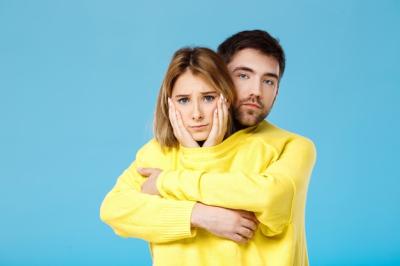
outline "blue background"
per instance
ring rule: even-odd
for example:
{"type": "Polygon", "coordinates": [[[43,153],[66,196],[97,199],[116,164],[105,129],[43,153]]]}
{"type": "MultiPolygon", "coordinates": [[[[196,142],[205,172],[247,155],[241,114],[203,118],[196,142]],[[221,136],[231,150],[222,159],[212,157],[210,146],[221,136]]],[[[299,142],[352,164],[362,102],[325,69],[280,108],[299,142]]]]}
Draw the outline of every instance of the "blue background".
{"type": "Polygon", "coordinates": [[[83,1],[0,1],[0,179],[0,265],[150,265],[151,260],[147,244],[143,240],[118,238],[99,218],[99,207],[103,198],[113,185],[117,177],[132,161],[138,148],[152,136],[152,117],[156,96],[172,53],[184,45],[204,45],[214,49],[227,37],[240,30],[262,28],[279,38],[287,54],[287,71],[282,80],[279,97],[268,120],[281,127],[311,138],[317,146],[318,158],[309,188],[307,211],[307,238],[311,265],[400,265],[400,209],[398,157],[399,144],[400,22],[400,1],[311,1],[83,1]]]}

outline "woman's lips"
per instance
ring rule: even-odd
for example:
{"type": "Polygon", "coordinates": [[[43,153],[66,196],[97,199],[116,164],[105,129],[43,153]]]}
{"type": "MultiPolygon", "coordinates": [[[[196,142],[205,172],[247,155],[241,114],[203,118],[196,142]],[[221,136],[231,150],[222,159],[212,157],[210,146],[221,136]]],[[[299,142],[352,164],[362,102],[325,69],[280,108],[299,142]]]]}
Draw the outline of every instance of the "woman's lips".
{"type": "Polygon", "coordinates": [[[192,126],[190,126],[191,129],[196,130],[201,130],[205,129],[208,125],[208,124],[204,125],[192,126]]]}

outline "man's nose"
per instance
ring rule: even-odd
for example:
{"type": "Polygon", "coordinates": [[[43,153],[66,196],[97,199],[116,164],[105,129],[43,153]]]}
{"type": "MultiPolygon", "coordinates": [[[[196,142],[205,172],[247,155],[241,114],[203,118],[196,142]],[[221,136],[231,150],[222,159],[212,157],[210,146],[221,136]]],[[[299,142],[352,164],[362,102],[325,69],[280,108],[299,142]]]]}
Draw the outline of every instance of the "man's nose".
{"type": "Polygon", "coordinates": [[[257,97],[261,97],[262,95],[262,81],[254,79],[252,83],[250,84],[249,91],[249,95],[255,96],[257,97]]]}

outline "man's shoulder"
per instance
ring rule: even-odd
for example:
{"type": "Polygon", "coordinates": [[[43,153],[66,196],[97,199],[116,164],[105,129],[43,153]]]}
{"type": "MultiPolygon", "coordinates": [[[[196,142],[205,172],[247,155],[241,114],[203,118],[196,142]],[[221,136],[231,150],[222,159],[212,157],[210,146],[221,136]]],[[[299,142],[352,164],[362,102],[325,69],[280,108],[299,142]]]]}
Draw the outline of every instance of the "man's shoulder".
{"type": "Polygon", "coordinates": [[[269,145],[274,146],[277,150],[281,150],[285,148],[288,144],[292,144],[289,146],[303,147],[301,148],[306,149],[315,150],[315,145],[313,141],[309,138],[299,134],[283,129],[272,123],[268,121],[264,120],[259,124],[253,132],[255,138],[259,139],[265,142],[269,145]]]}

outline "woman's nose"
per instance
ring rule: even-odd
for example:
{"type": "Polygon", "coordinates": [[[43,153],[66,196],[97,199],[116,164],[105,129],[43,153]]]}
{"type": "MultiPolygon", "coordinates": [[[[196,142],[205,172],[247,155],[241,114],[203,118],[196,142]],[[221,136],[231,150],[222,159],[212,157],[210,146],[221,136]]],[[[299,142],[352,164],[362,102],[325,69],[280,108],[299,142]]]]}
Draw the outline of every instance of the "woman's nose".
{"type": "Polygon", "coordinates": [[[199,120],[203,119],[203,115],[200,105],[198,103],[194,103],[193,108],[192,115],[192,119],[195,120],[199,120]]]}

